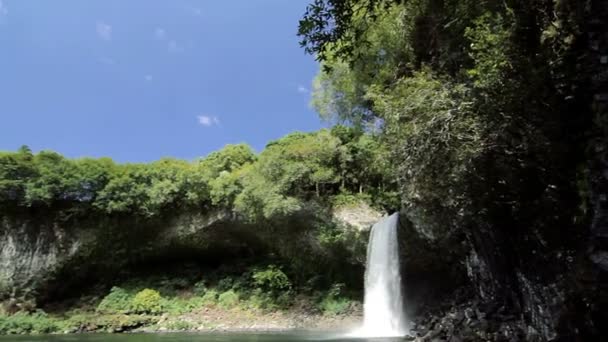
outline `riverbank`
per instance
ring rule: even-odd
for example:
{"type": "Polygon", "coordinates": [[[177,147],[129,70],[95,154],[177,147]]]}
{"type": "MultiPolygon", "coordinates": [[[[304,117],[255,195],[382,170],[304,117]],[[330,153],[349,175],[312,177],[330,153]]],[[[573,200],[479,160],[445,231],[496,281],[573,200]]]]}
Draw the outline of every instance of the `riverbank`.
{"type": "Polygon", "coordinates": [[[294,329],[311,330],[346,330],[356,327],[362,320],[361,305],[355,304],[346,312],[333,314],[320,312],[309,307],[293,307],[288,309],[271,311],[263,310],[249,309],[242,306],[226,309],[214,305],[202,307],[183,314],[164,313],[160,315],[138,314],[103,314],[96,312],[71,312],[60,314],[50,314],[40,311],[0,316],[0,331],[2,335],[33,334],[111,333],[144,332],[150,333],[157,332],[217,332],[221,331],[234,332],[256,331],[261,332],[290,330],[294,329]]]}
{"type": "Polygon", "coordinates": [[[154,326],[140,329],[138,331],[153,332],[182,331],[199,331],[203,332],[216,331],[279,331],[295,329],[310,330],[347,330],[358,326],[362,321],[362,313],[358,307],[346,313],[330,315],[332,314],[315,313],[301,309],[296,309],[268,312],[264,312],[240,309],[226,310],[216,308],[207,308],[185,315],[174,317],[164,316],[154,326]]]}
{"type": "Polygon", "coordinates": [[[117,314],[100,314],[92,312],[76,314],[72,316],[62,316],[43,313],[39,311],[31,314],[20,313],[10,316],[0,316],[0,330],[4,335],[31,334],[114,333],[141,332],[151,333],[158,332],[241,332],[254,331],[261,332],[290,330],[294,329],[311,330],[346,330],[356,327],[362,320],[361,310],[356,307],[346,313],[332,314],[326,314],[319,312],[312,312],[299,308],[284,310],[270,311],[254,310],[237,307],[230,309],[224,309],[217,307],[205,307],[180,315],[165,314],[161,315],[117,314]]]}
{"type": "Polygon", "coordinates": [[[248,309],[246,302],[231,308],[223,308],[217,305],[209,305],[178,315],[167,313],[158,316],[142,315],[118,315],[107,321],[107,317],[93,315],[79,323],[72,318],[74,324],[62,332],[66,333],[97,332],[110,332],[114,333],[129,332],[215,332],[219,331],[234,332],[256,331],[260,332],[273,331],[282,331],[294,329],[313,330],[327,330],[350,329],[355,327],[362,322],[362,311],[360,303],[354,302],[340,312],[324,312],[314,307],[309,299],[300,298],[293,306],[287,309],[274,310],[248,309]]]}
{"type": "Polygon", "coordinates": [[[131,278],[110,288],[106,285],[93,288],[71,298],[65,298],[59,301],[44,303],[11,300],[0,303],[0,335],[66,333],[90,333],[94,332],[117,333],[129,332],[216,331],[277,331],[293,329],[307,329],[322,330],[345,329],[358,325],[362,320],[362,305],[359,299],[360,294],[346,291],[342,284],[335,284],[324,290],[320,289],[310,290],[294,288],[281,270],[274,265],[231,276],[206,273],[206,278],[202,280],[184,275],[160,276],[151,275],[141,278],[131,278]]]}

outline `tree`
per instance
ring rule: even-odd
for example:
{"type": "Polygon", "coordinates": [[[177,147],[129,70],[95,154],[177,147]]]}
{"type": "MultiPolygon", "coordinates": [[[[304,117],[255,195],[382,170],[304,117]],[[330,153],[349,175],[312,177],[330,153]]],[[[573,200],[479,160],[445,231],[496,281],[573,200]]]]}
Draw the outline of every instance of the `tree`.
{"type": "Polygon", "coordinates": [[[109,158],[68,159],[54,152],[44,151],[34,155],[25,147],[14,153],[0,153],[0,203],[21,206],[45,206],[55,209],[78,210],[82,213],[94,211],[112,215],[131,215],[150,217],[168,214],[177,209],[209,210],[213,209],[234,210],[252,218],[268,218],[289,215],[305,208],[306,203],[325,201],[330,197],[355,188],[371,192],[380,185],[378,175],[360,170],[361,167],[377,170],[370,165],[373,151],[368,148],[363,155],[357,149],[358,141],[367,134],[362,130],[344,126],[308,133],[295,132],[268,144],[259,156],[246,144],[228,145],[202,159],[191,162],[167,158],[147,164],[116,164],[109,158]]]}
{"type": "MultiPolygon", "coordinates": [[[[589,12],[601,2],[566,0],[556,1],[390,0],[316,0],[308,8],[300,24],[301,44],[322,63],[312,101],[322,117],[349,124],[368,122],[379,128],[395,165],[394,177],[399,180],[401,208],[418,232],[437,243],[464,236],[472,253],[485,265],[477,283],[482,297],[487,292],[506,301],[519,301],[529,295],[529,283],[540,282],[529,260],[544,264],[550,259],[544,257],[558,250],[568,250],[573,245],[558,234],[576,235],[588,227],[572,224],[586,195],[576,187],[582,165],[588,165],[589,137],[592,126],[592,94],[589,53],[590,37],[597,37],[600,25],[591,25],[589,12]],[[553,251],[535,254],[540,249],[553,251]]],[[[545,309],[541,306],[524,304],[523,311],[533,316],[545,309]]],[[[563,263],[553,279],[566,279],[571,267],[563,263]]],[[[354,151],[360,151],[362,160],[370,159],[365,152],[372,146],[363,141],[354,151]]],[[[373,176],[357,169],[356,179],[371,183],[373,176]]],[[[342,164],[347,163],[358,154],[343,153],[342,164]]],[[[587,294],[573,296],[583,301],[587,294]]]]}
{"type": "Polygon", "coordinates": [[[208,178],[211,179],[219,176],[222,171],[230,172],[239,168],[248,163],[252,163],[256,160],[256,156],[251,147],[245,144],[227,144],[225,147],[218,151],[210,153],[209,155],[200,161],[199,170],[207,175],[208,178]]]}
{"type": "Polygon", "coordinates": [[[387,7],[393,4],[402,2],[398,0],[316,0],[308,6],[303,18],[299,23],[298,35],[302,37],[300,44],[309,53],[317,56],[318,61],[325,61],[331,56],[345,57],[354,56],[356,45],[369,26],[354,26],[353,23],[357,18],[360,23],[373,24],[378,9],[387,7]]]}
{"type": "Polygon", "coordinates": [[[73,163],[57,153],[50,151],[42,151],[34,156],[33,163],[37,171],[37,177],[28,179],[25,192],[26,202],[32,204],[43,203],[48,205],[55,201],[66,201],[75,200],[77,185],[77,175],[73,163]]]}
{"type": "Polygon", "coordinates": [[[20,204],[24,203],[25,199],[26,184],[28,180],[36,176],[36,170],[33,164],[33,157],[30,150],[21,148],[18,153],[12,153],[0,152],[0,202],[15,202],[20,204]]]}

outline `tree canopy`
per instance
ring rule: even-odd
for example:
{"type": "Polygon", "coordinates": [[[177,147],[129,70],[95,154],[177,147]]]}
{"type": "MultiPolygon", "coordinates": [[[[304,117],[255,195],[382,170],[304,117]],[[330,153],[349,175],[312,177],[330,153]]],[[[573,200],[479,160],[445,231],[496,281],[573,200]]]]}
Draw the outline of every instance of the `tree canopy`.
{"type": "MultiPolygon", "coordinates": [[[[462,227],[462,218],[475,219],[473,213],[510,216],[514,220],[531,218],[530,208],[539,203],[569,203],[576,186],[576,167],[584,158],[584,140],[591,119],[583,64],[580,59],[581,50],[584,4],[573,0],[553,1],[546,0],[530,1],[516,0],[482,2],[465,0],[315,0],[308,8],[298,27],[302,46],[321,61],[321,68],[314,82],[312,105],[325,120],[357,126],[380,128],[396,166],[394,177],[399,180],[401,199],[405,207],[411,209],[410,218],[421,223],[447,227],[462,227]]],[[[575,213],[555,205],[555,212],[545,215],[564,220],[575,213]]],[[[551,223],[537,221],[541,226],[551,223]]]]}
{"type": "Polygon", "coordinates": [[[231,210],[254,219],[270,218],[276,215],[287,215],[302,208],[312,201],[328,201],[337,194],[365,193],[373,197],[379,206],[394,206],[386,196],[381,196],[381,189],[389,189],[396,184],[390,181],[384,145],[377,137],[349,127],[338,126],[332,129],[308,133],[296,132],[272,142],[258,155],[246,144],[227,145],[222,149],[192,162],[167,158],[147,164],[118,164],[107,158],[68,159],[55,152],[44,151],[34,154],[25,145],[18,152],[0,152],[0,205],[7,207],[42,207],[114,214],[132,214],[150,217],[178,209],[209,210],[214,209],[231,210]]]}

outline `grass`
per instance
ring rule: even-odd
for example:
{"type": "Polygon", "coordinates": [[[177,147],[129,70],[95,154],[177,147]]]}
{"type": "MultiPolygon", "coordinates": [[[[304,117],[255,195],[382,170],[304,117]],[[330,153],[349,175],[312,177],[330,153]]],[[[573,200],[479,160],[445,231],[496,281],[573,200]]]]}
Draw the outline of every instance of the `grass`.
{"type": "Polygon", "coordinates": [[[56,319],[49,317],[46,313],[39,311],[32,313],[25,313],[21,312],[8,316],[0,316],[0,334],[4,335],[23,334],[46,334],[60,331],[63,326],[62,322],[56,319]]]}

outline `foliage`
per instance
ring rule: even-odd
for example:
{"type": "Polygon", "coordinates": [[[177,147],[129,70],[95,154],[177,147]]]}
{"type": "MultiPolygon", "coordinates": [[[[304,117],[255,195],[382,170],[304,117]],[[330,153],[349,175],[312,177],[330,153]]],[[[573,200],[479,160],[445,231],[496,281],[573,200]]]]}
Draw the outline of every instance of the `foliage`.
{"type": "Polygon", "coordinates": [[[217,282],[216,287],[217,290],[222,292],[230,290],[234,287],[236,280],[233,276],[227,276],[222,278],[217,282]]]}
{"type": "Polygon", "coordinates": [[[312,133],[292,133],[279,140],[269,143],[264,151],[260,155],[258,160],[243,179],[243,190],[235,199],[235,209],[246,216],[255,219],[268,219],[287,216],[306,207],[308,202],[345,192],[368,192],[376,199],[385,190],[393,189],[395,184],[389,177],[390,166],[385,153],[385,146],[374,137],[354,128],[338,126],[330,130],[323,130],[312,133]]]}
{"type": "Polygon", "coordinates": [[[207,157],[200,161],[200,167],[201,171],[207,174],[209,178],[216,178],[223,172],[233,172],[248,164],[254,163],[257,158],[252,149],[247,144],[238,144],[234,145],[228,144],[222,150],[210,153],[207,157]]]}
{"type": "Polygon", "coordinates": [[[302,38],[301,44],[308,53],[315,54],[320,61],[324,61],[335,55],[348,57],[355,55],[356,44],[368,26],[353,28],[352,22],[356,19],[370,24],[374,23],[377,8],[384,8],[393,3],[399,3],[401,0],[368,0],[364,1],[352,0],[314,0],[307,8],[304,18],[300,21],[298,33],[302,38]]]}
{"type": "Polygon", "coordinates": [[[221,293],[218,298],[218,305],[223,308],[227,309],[232,308],[238,305],[240,299],[238,294],[233,290],[228,290],[228,291],[221,293]]]}
{"type": "Polygon", "coordinates": [[[506,75],[511,67],[509,59],[509,42],[512,32],[509,28],[504,26],[510,21],[505,20],[500,13],[494,14],[487,12],[473,21],[474,26],[466,28],[464,36],[471,41],[470,48],[470,56],[475,63],[474,67],[468,70],[467,73],[474,81],[475,86],[482,88],[490,86],[495,82],[505,79],[504,75],[506,75]]]}
{"type": "Polygon", "coordinates": [[[313,89],[312,93],[311,106],[319,113],[320,117],[330,122],[334,121],[344,123],[350,123],[360,127],[365,122],[370,120],[371,113],[366,105],[364,97],[365,90],[358,81],[355,74],[349,71],[348,64],[337,62],[332,65],[331,73],[327,72],[322,72],[317,75],[313,82],[313,89]]]}
{"type": "MultiPolygon", "coordinates": [[[[184,284],[185,277],[181,272],[179,278],[169,275],[135,278],[112,288],[94,311],[85,305],[51,317],[40,310],[32,314],[20,312],[11,316],[0,315],[0,334],[21,334],[67,332],[126,332],[141,328],[154,329],[162,326],[172,330],[190,330],[203,323],[191,323],[190,318],[202,308],[212,306],[226,310],[239,309],[269,312],[288,309],[294,302],[295,293],[286,274],[273,264],[262,268],[252,266],[239,276],[223,277],[232,288],[219,294],[215,286],[205,287],[204,296],[194,295],[195,286],[202,288],[204,283],[217,285],[215,274],[202,281],[184,284]],[[179,293],[175,292],[169,296],[162,296],[156,289],[171,289],[177,286],[184,289],[179,293]]],[[[327,292],[318,298],[301,296],[301,300],[308,300],[318,305],[318,309],[330,315],[347,313],[352,304],[343,295],[344,284],[336,284],[327,292]]]]}
{"type": "Polygon", "coordinates": [[[347,298],[327,296],[320,302],[319,307],[325,315],[330,315],[334,315],[333,316],[347,313],[351,306],[351,301],[347,298]]]}
{"type": "Polygon", "coordinates": [[[171,315],[179,315],[191,312],[195,310],[203,307],[210,304],[206,303],[204,298],[199,296],[195,296],[191,297],[183,298],[178,297],[166,298],[164,296],[161,304],[162,312],[171,315]]]}
{"type": "Polygon", "coordinates": [[[395,186],[388,176],[384,145],[374,136],[353,128],[341,127],[309,133],[293,133],[270,143],[258,157],[248,145],[229,145],[197,161],[189,162],[167,158],[148,164],[116,164],[110,159],[67,159],[54,152],[44,151],[34,154],[26,147],[15,153],[0,152],[0,207],[47,207],[86,215],[92,213],[116,215],[133,215],[146,218],[160,216],[175,209],[201,208],[223,210],[233,210],[252,220],[286,217],[304,209],[309,201],[323,201],[326,197],[343,192],[369,192],[373,198],[381,198],[384,189],[395,186]]]}
{"type": "MultiPolygon", "coordinates": [[[[569,0],[554,2],[479,2],[467,0],[430,1],[426,0],[351,0],[347,1],[317,0],[309,6],[300,24],[302,45],[322,62],[313,93],[313,105],[324,119],[379,129],[395,168],[385,171],[399,181],[399,196],[408,218],[431,238],[446,238],[455,230],[486,225],[507,231],[513,227],[551,227],[557,224],[570,225],[569,221],[578,209],[576,194],[577,166],[584,160],[586,135],[591,120],[582,62],[585,53],[577,43],[587,40],[581,33],[584,22],[582,3],[569,0]],[[547,210],[542,214],[533,211],[540,206],[547,210]],[[546,191],[556,185],[561,191],[546,191]]],[[[394,195],[386,201],[394,203],[394,195]]]]}
{"type": "Polygon", "coordinates": [[[208,289],[207,287],[207,283],[205,280],[201,280],[201,281],[196,282],[193,287],[193,293],[198,296],[203,296],[207,293],[208,289]]]}
{"type": "Polygon", "coordinates": [[[256,286],[267,292],[276,293],[287,290],[291,288],[291,283],[289,279],[285,273],[280,269],[274,265],[271,265],[266,268],[262,270],[258,270],[253,273],[252,277],[256,286]]]}
{"type": "Polygon", "coordinates": [[[145,314],[160,314],[162,310],[163,299],[158,291],[150,289],[143,289],[134,296],[132,300],[132,310],[134,313],[145,314]]]}
{"type": "Polygon", "coordinates": [[[260,310],[269,309],[274,309],[275,307],[273,299],[269,294],[265,293],[260,289],[256,289],[248,298],[246,304],[248,308],[260,310]]]}
{"type": "Polygon", "coordinates": [[[125,290],[119,287],[112,287],[109,294],[104,297],[97,307],[97,312],[108,313],[127,313],[131,311],[132,307],[132,302],[133,296],[125,290]]]}
{"type": "Polygon", "coordinates": [[[337,195],[332,198],[332,206],[339,208],[340,207],[344,207],[355,206],[361,203],[370,203],[372,199],[369,194],[355,193],[342,193],[337,195]]]}
{"type": "Polygon", "coordinates": [[[75,332],[108,332],[112,333],[129,331],[138,328],[152,325],[156,323],[158,319],[157,317],[142,315],[108,314],[93,314],[85,313],[71,316],[66,320],[61,322],[60,323],[64,331],[75,332]]]}
{"type": "Polygon", "coordinates": [[[0,316],[0,335],[27,334],[47,334],[56,332],[61,329],[61,325],[59,321],[50,317],[45,313],[41,311],[38,311],[34,313],[19,312],[10,316],[0,316]]]}
{"type": "Polygon", "coordinates": [[[207,291],[206,291],[202,298],[202,301],[203,305],[215,305],[217,302],[219,295],[218,291],[214,290],[215,289],[211,289],[207,291]]]}
{"type": "MultiPolygon", "coordinates": [[[[466,185],[474,171],[473,161],[484,152],[483,133],[479,120],[472,114],[471,105],[467,100],[466,88],[461,85],[453,84],[437,79],[429,72],[421,72],[399,81],[390,92],[377,89],[371,90],[368,96],[373,99],[376,111],[385,118],[385,133],[388,139],[394,142],[396,159],[399,163],[398,172],[402,186],[401,197],[406,206],[414,208],[421,205],[434,210],[427,214],[442,217],[443,211],[448,210],[455,214],[467,204],[468,196],[466,185]]],[[[413,219],[421,220],[425,218],[417,216],[413,219]]],[[[419,224],[429,224],[419,220],[419,224]]]]}
{"type": "Polygon", "coordinates": [[[323,313],[327,315],[338,315],[347,313],[350,309],[352,305],[352,301],[349,299],[343,296],[343,292],[344,284],[334,284],[326,294],[321,299],[318,306],[323,313]]]}

